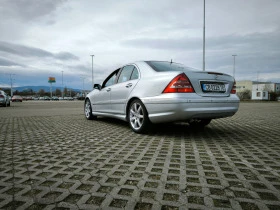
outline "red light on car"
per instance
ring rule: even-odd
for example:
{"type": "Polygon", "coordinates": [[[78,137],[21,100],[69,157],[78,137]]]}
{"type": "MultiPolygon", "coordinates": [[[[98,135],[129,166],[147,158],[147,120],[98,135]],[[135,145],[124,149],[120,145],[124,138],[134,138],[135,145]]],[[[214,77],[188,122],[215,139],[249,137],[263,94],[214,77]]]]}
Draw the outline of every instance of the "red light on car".
{"type": "Polygon", "coordinates": [[[232,88],[231,93],[232,94],[236,94],[236,84],[235,80],[232,88]]]}
{"type": "Polygon", "coordinates": [[[4,96],[2,95],[0,95],[0,98],[4,98],[4,96]]]}
{"type": "Polygon", "coordinates": [[[184,73],[182,73],[174,78],[167,86],[164,90],[163,93],[193,93],[194,91],[193,87],[192,87],[191,83],[188,78],[184,73]]]}

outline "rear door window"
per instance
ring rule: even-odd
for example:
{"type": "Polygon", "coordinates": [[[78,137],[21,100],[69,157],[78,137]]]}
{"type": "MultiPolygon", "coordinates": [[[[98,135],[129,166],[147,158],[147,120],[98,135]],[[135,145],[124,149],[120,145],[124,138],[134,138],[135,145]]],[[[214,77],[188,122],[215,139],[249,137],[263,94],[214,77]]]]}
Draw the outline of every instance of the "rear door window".
{"type": "Polygon", "coordinates": [[[120,83],[125,82],[130,80],[132,73],[134,69],[134,66],[130,65],[123,67],[119,76],[117,83],[120,83]]]}
{"type": "Polygon", "coordinates": [[[139,73],[136,67],[134,67],[132,74],[130,79],[132,80],[137,79],[139,79],[139,73]]]}

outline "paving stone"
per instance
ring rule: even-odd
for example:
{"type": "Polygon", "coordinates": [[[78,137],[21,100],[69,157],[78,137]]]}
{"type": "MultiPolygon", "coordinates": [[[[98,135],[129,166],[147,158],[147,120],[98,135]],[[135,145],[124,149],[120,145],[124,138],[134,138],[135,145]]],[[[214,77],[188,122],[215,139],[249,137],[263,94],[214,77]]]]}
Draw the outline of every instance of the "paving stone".
{"type": "Polygon", "coordinates": [[[204,130],[194,130],[185,123],[164,124],[155,127],[153,131],[145,135],[134,134],[126,123],[118,120],[106,118],[100,118],[96,121],[87,121],[83,115],[83,101],[65,102],[29,101],[21,103],[13,103],[11,107],[0,107],[0,209],[167,209],[171,210],[180,209],[280,209],[280,138],[279,134],[280,114],[280,103],[240,103],[240,109],[236,115],[230,118],[214,120],[204,130]]]}

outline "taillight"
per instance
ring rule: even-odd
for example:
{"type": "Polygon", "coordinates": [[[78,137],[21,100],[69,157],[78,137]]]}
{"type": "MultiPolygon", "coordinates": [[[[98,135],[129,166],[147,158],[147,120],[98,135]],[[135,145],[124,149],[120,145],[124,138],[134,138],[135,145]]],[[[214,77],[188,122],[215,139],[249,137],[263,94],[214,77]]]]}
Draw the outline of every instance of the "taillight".
{"type": "Polygon", "coordinates": [[[174,78],[167,86],[164,90],[163,93],[193,93],[194,91],[193,87],[192,87],[191,83],[188,78],[184,73],[182,73],[174,78]]]}
{"type": "Polygon", "coordinates": [[[2,95],[0,95],[0,98],[4,98],[4,96],[2,95]]]}
{"type": "Polygon", "coordinates": [[[235,80],[232,88],[231,93],[232,94],[236,94],[236,84],[235,80]]]}

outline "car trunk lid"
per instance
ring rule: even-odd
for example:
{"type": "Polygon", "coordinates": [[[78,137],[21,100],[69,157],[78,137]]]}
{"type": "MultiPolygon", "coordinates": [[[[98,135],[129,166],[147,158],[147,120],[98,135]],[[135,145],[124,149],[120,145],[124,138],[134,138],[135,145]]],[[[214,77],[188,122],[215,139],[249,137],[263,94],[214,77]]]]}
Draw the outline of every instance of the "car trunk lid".
{"type": "Polygon", "coordinates": [[[225,74],[217,72],[196,71],[187,71],[183,73],[185,73],[189,79],[196,93],[201,96],[206,97],[224,97],[229,96],[232,88],[234,84],[234,79],[232,76],[225,74]]]}

